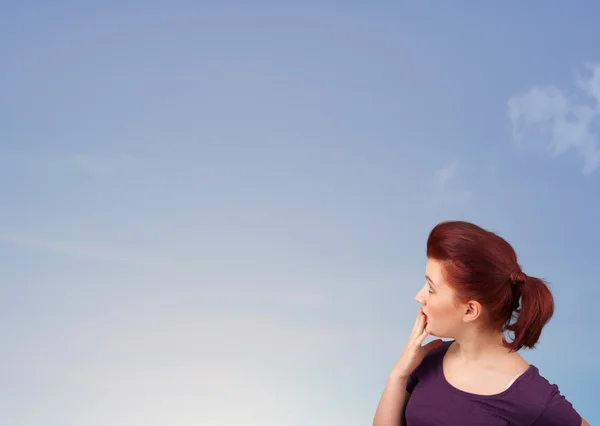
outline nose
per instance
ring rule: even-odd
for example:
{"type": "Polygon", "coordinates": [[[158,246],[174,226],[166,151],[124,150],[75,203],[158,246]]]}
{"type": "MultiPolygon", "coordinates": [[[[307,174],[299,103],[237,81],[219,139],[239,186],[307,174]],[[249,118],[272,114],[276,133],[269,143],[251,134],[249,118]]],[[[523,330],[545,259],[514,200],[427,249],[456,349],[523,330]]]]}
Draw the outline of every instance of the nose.
{"type": "Polygon", "coordinates": [[[425,297],[426,290],[424,286],[415,296],[415,301],[422,305],[425,305],[426,303],[426,295],[425,297]]]}

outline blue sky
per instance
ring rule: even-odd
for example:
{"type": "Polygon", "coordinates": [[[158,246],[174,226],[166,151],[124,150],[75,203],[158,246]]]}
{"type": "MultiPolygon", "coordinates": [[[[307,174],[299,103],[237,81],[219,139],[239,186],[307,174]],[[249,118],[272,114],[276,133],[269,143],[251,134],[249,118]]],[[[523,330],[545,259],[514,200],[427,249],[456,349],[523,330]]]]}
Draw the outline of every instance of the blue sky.
{"type": "Polygon", "coordinates": [[[502,7],[464,2],[213,2],[106,2],[96,6],[62,1],[49,3],[21,2],[6,6],[0,18],[0,172],[0,253],[3,259],[1,289],[0,411],[5,424],[24,426],[285,425],[369,425],[388,372],[407,339],[418,306],[412,298],[423,283],[425,243],[429,231],[439,220],[467,219],[495,231],[514,244],[527,274],[541,276],[551,281],[558,308],[537,349],[523,354],[555,383],[592,425],[600,420],[592,400],[600,375],[594,315],[600,291],[596,283],[600,173],[600,94],[599,7],[593,3],[536,2],[502,7]]]}

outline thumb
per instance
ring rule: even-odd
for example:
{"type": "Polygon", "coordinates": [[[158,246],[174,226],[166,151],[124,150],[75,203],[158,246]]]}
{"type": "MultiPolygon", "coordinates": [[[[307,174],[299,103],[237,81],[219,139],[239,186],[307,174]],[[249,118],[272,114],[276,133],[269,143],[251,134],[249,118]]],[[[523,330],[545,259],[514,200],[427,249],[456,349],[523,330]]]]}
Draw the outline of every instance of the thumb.
{"type": "Polygon", "coordinates": [[[427,353],[431,352],[431,351],[440,346],[444,342],[440,339],[436,339],[428,343],[423,347],[427,353]]]}

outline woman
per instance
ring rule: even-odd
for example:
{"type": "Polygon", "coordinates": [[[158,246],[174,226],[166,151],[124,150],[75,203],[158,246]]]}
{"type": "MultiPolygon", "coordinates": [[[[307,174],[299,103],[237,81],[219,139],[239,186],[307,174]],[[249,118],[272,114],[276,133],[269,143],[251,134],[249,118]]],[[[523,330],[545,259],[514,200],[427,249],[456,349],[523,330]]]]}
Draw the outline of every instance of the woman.
{"type": "Polygon", "coordinates": [[[542,377],[536,367],[527,363],[517,352],[521,348],[534,348],[543,328],[553,315],[554,305],[552,296],[545,282],[522,272],[512,246],[502,238],[475,225],[464,222],[446,222],[438,225],[432,230],[427,242],[426,282],[415,298],[421,305],[410,339],[389,377],[374,418],[373,426],[469,425],[502,426],[590,426],[560,393],[557,387],[542,377]],[[449,341],[436,340],[421,346],[428,334],[453,339],[449,341]],[[506,331],[513,335],[508,341],[505,337],[506,331]]]}

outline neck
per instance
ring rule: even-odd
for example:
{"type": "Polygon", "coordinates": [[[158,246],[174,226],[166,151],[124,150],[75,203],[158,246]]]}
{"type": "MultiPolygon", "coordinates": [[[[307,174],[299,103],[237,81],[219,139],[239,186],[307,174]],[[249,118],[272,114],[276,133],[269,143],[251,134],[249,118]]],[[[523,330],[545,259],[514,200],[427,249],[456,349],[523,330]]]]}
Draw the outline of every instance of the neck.
{"type": "Polygon", "coordinates": [[[495,355],[505,355],[510,352],[503,344],[503,336],[502,332],[483,333],[479,332],[473,332],[471,333],[466,333],[455,340],[455,352],[457,356],[467,363],[471,362],[475,362],[483,360],[489,361],[493,359],[495,355]]]}

